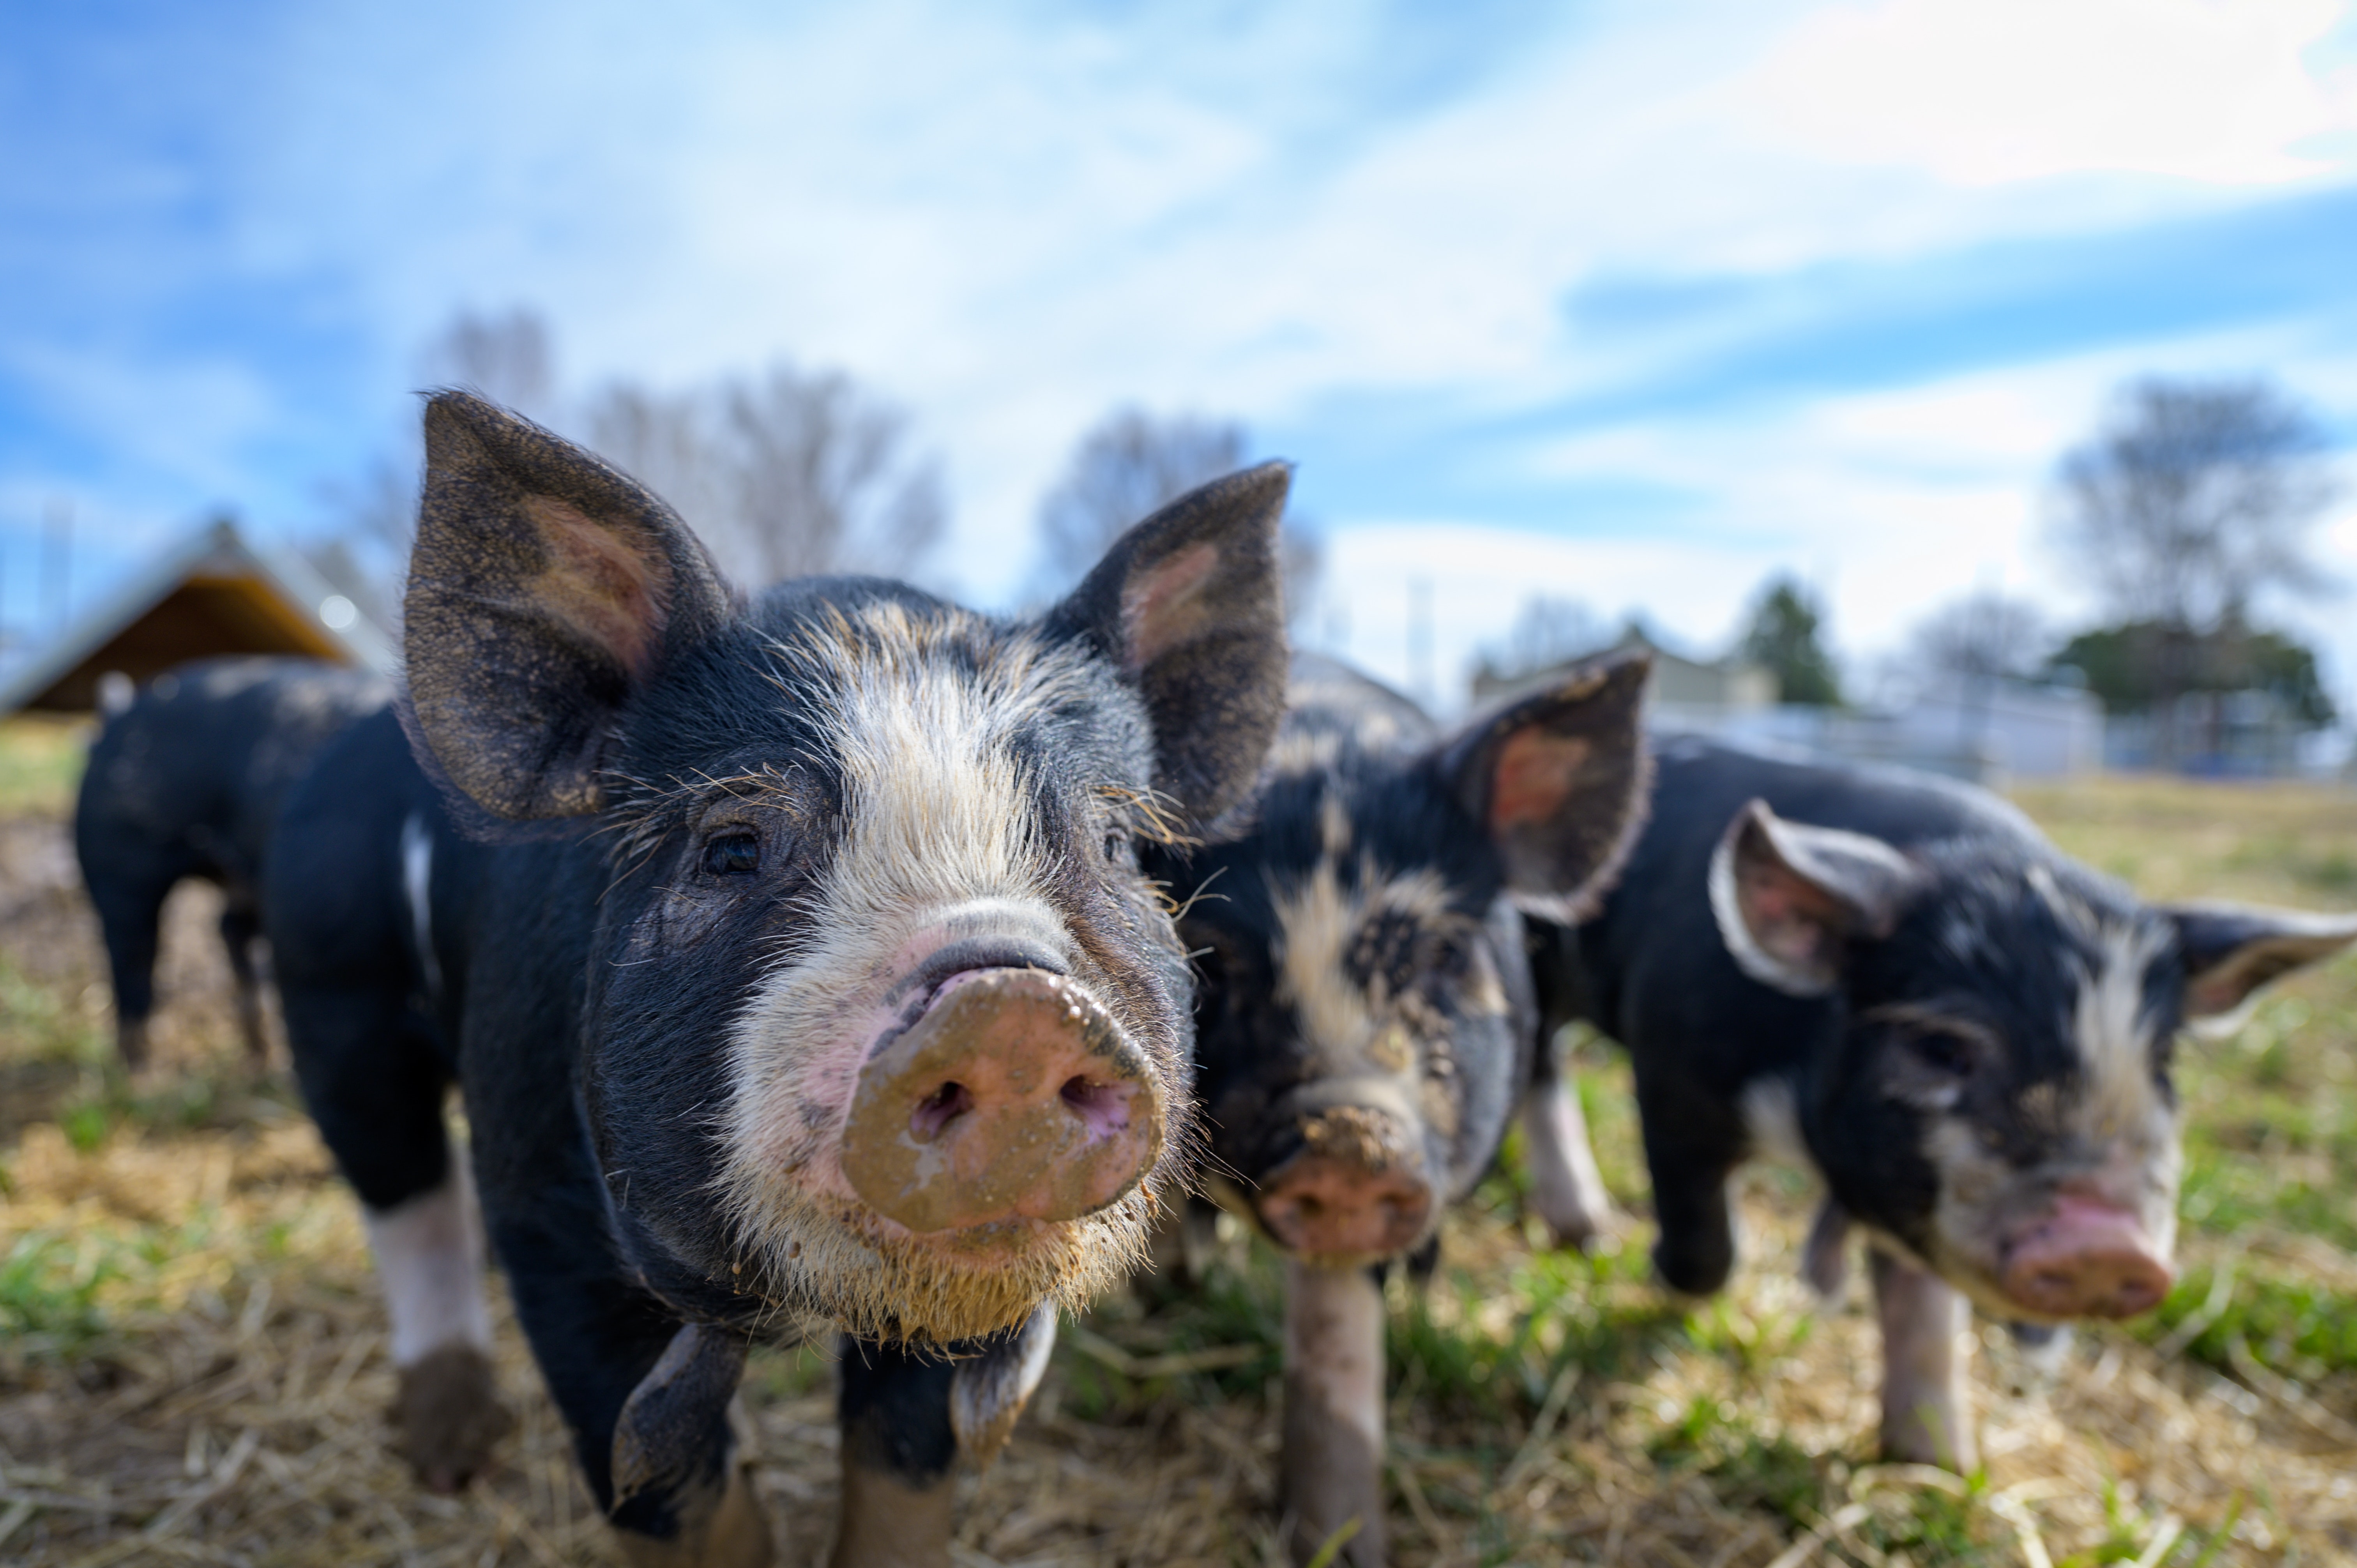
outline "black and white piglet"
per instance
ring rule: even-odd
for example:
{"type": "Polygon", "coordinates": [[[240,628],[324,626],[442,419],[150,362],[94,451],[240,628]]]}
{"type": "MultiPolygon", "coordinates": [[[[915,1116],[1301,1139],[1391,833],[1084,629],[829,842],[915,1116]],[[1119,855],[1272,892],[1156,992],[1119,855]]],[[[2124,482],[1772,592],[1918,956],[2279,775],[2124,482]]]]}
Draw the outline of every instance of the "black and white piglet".
{"type": "Polygon", "coordinates": [[[124,1065],[136,1071],[146,1065],[161,908],[173,886],[188,877],[212,881],[225,895],[220,927],[234,980],[238,1023],[251,1058],[266,1055],[254,949],[260,936],[263,869],[280,801],[328,741],[361,714],[383,707],[392,694],[386,681],[364,671],[299,658],[234,658],[192,661],[166,671],[133,693],[126,706],[106,714],[91,746],[77,802],[74,842],[86,888],[100,919],[114,993],[118,1049],[124,1065]]]}
{"type": "Polygon", "coordinates": [[[1566,916],[1582,910],[1623,854],[1641,812],[1644,768],[1637,722],[1648,665],[1641,657],[1599,662],[1548,690],[1447,734],[1407,701],[1329,660],[1297,657],[1285,719],[1247,828],[1229,842],[1154,854],[1183,908],[1179,930],[1199,961],[1198,1076],[1213,1148],[1214,1190],[1288,1254],[1283,1481],[1295,1554],[1305,1558],[1351,1520],[1359,1523],[1343,1559],[1362,1567],[1383,1562],[1383,1298],[1374,1267],[1431,1245],[1445,1207],[1465,1196],[1491,1163],[1533,1069],[1538,1034],[1520,905],[1566,916]]]}
{"type": "MultiPolygon", "coordinates": [[[[1813,764],[1681,737],[1659,746],[1651,822],[1600,913],[1573,930],[1542,931],[1541,994],[1550,1014],[1583,1016],[1630,1050],[1660,1227],[1655,1262],[1670,1286],[1699,1295],[1725,1283],[1736,1246],[1726,1183],[1734,1166],[1760,1154],[1784,1154],[1819,1173],[1831,1195],[1809,1245],[1809,1273],[1824,1289],[1838,1283],[1846,1227],[1867,1231],[1884,1343],[1881,1442],[1893,1456],[1971,1469],[1977,1458],[1958,1343],[1974,1303],[1999,1318],[2030,1324],[2137,1315],[2158,1305],[2169,1286],[2180,1155],[2170,1055],[2184,1026],[2233,1015],[2262,983],[2357,941],[2357,918],[2217,905],[2153,906],[2057,853],[2017,810],[1986,791],[1896,769],[1813,764]]],[[[1600,1187],[1585,1207],[1604,1214],[1600,1187]]]]}
{"type": "Polygon", "coordinates": [[[470,396],[446,392],[427,407],[425,495],[405,606],[408,747],[380,724],[329,755],[287,808],[270,913],[304,1091],[362,1203],[392,1309],[410,1456],[429,1481],[461,1482],[502,1424],[489,1374],[473,1206],[441,1121],[446,1084],[463,1090],[482,1214],[523,1326],[592,1485],[632,1562],[733,1565],[769,1562],[771,1536],[733,1454],[726,1409],[752,1337],[847,1329],[841,1564],[946,1563],[954,1454],[994,1449],[1041,1370],[1057,1312],[1125,1273],[1181,1180],[1192,1128],[1189,972],[1170,918],[1136,862],[1142,841],[1203,830],[1247,792],[1281,712],[1285,653],[1273,542],[1288,481],[1277,465],[1207,485],[1131,530],[1070,597],[1036,622],[985,618],[888,581],[812,578],[739,596],[667,506],[589,454],[470,396]],[[428,775],[469,831],[450,830],[428,775]]]}

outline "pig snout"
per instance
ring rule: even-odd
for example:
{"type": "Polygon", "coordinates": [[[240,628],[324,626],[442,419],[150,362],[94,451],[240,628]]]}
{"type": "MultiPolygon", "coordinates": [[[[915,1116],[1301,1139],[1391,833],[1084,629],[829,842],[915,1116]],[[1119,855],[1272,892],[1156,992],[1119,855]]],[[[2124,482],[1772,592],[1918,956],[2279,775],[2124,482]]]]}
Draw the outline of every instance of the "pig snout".
{"type": "Polygon", "coordinates": [[[2172,1283],[2172,1270],[2140,1220],[2126,1209],[2089,1198],[2066,1195],[2058,1200],[2051,1214],[2014,1243],[2006,1258],[1999,1283],[2007,1299],[2042,1316],[2126,1318],[2158,1305],[2172,1283]]]}
{"type": "Polygon", "coordinates": [[[1344,1107],[1329,1110],[1304,1123],[1308,1145],[1269,1174],[1261,1183],[1255,1205],[1263,1223],[1279,1243],[1296,1253],[1315,1257],[1380,1257],[1402,1251],[1418,1240],[1432,1212],[1433,1192],[1413,1160],[1402,1156],[1405,1133],[1382,1112],[1344,1107]]]}
{"type": "Polygon", "coordinates": [[[872,1055],[860,1071],[844,1138],[842,1165],[854,1190],[873,1210],[914,1232],[929,1233],[1016,1220],[1055,1221],[1077,1219],[1111,1205],[1133,1188],[1161,1159],[1165,1140],[1161,1101],[1143,1056],[1095,999],[1075,982],[1038,969],[973,970],[949,977],[914,1023],[872,1055]]]}

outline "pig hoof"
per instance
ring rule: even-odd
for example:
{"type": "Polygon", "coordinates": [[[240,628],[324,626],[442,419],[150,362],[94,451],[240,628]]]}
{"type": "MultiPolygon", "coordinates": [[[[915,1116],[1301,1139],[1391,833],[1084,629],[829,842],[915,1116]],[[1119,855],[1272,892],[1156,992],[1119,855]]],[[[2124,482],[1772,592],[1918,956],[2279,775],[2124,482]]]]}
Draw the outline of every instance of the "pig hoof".
{"type": "Polygon", "coordinates": [[[127,1073],[135,1078],[144,1075],[150,1065],[148,1025],[145,1019],[122,1021],[118,1023],[117,1036],[118,1055],[127,1073]]]}
{"type": "Polygon", "coordinates": [[[771,1568],[777,1556],[770,1523],[743,1465],[730,1465],[725,1487],[689,1487],[678,1497],[678,1530],[667,1540],[619,1528],[614,1534],[624,1560],[632,1568],[771,1568]]]}
{"type": "Polygon", "coordinates": [[[432,1492],[447,1495],[458,1491],[488,1466],[492,1448],[514,1426],[513,1417],[497,1397],[492,1365],[480,1350],[469,1346],[449,1344],[399,1370],[399,1388],[392,1414],[397,1430],[396,1451],[409,1463],[419,1482],[432,1492]]]}
{"type": "Polygon", "coordinates": [[[1543,1214],[1542,1218],[1555,1249],[1586,1252],[1595,1251],[1602,1243],[1622,1238],[1627,1230],[1627,1219],[1617,1208],[1608,1208],[1596,1214],[1583,1212],[1574,1215],[1543,1214]]]}

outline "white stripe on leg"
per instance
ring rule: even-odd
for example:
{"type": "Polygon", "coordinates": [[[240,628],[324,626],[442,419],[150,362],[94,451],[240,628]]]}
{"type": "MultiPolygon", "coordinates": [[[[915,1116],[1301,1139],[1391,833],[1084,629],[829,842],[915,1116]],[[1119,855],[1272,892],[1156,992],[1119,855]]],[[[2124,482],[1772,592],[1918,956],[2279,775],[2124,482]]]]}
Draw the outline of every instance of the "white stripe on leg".
{"type": "Polygon", "coordinates": [[[448,1176],[440,1186],[386,1210],[362,1207],[364,1226],[388,1303],[393,1359],[397,1367],[413,1366],[437,1348],[458,1344],[488,1353],[492,1343],[484,1287],[484,1242],[465,1149],[453,1145],[448,1176]]]}

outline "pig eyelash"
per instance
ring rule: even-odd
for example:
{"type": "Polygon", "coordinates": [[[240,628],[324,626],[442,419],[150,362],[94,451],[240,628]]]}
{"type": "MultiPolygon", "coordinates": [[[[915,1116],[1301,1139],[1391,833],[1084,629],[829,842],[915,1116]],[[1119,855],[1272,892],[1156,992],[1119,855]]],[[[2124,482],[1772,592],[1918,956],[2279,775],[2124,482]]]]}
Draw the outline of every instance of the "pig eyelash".
{"type": "Polygon", "coordinates": [[[731,826],[705,839],[698,860],[699,869],[707,878],[730,879],[752,875],[760,871],[763,860],[760,835],[748,829],[731,826]]]}
{"type": "Polygon", "coordinates": [[[1907,1004],[1895,1004],[1871,1010],[1862,1015],[1865,1022],[1889,1026],[1898,1031],[1921,1059],[1935,1069],[1962,1077],[2003,1053],[2002,1042],[1993,1032],[1974,1022],[1934,1009],[1907,1004]]]}

